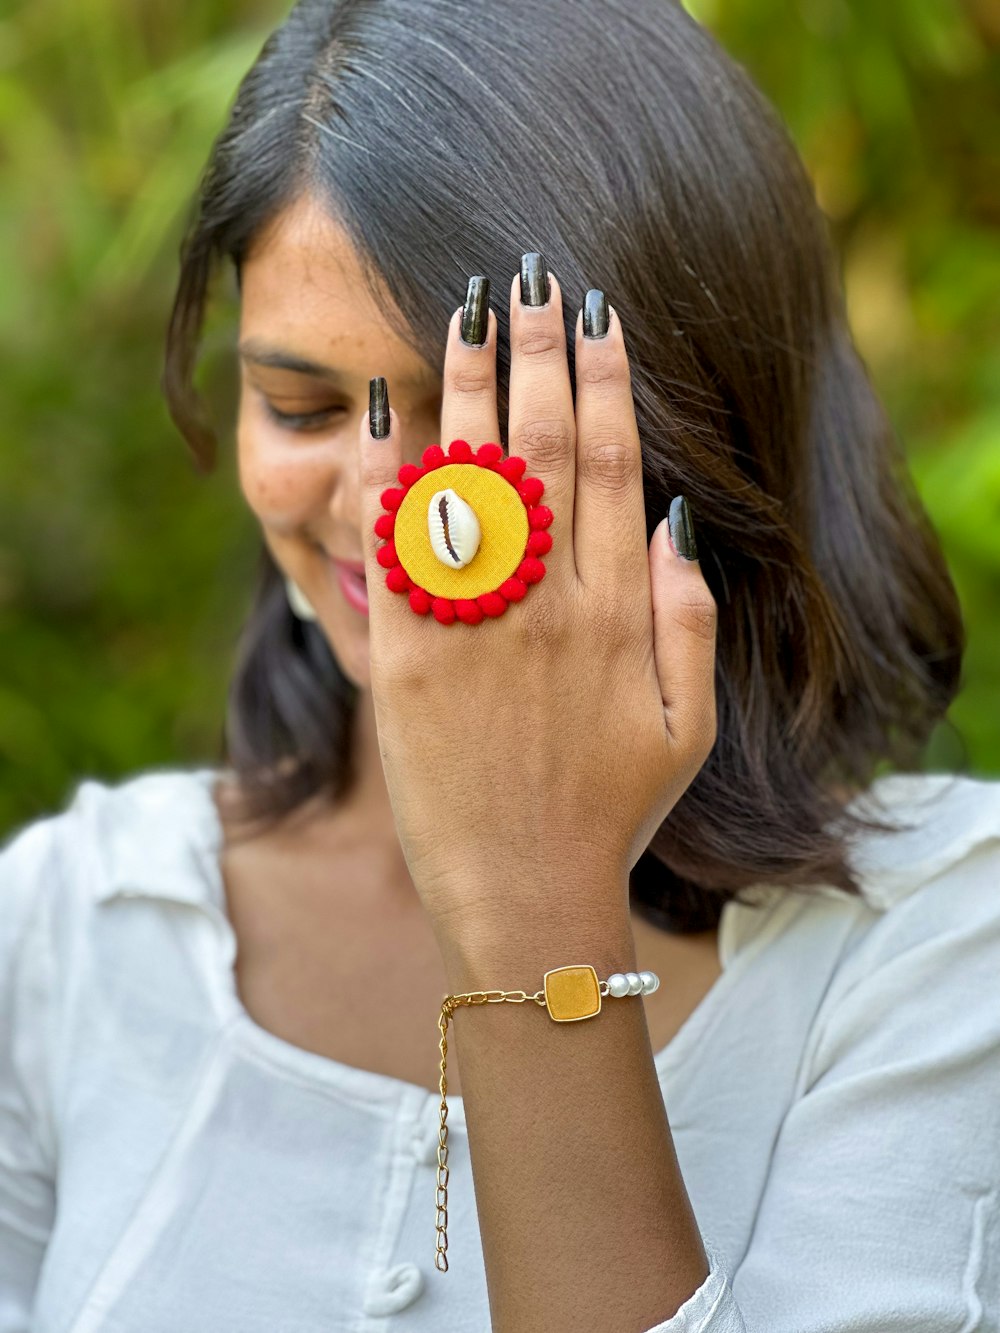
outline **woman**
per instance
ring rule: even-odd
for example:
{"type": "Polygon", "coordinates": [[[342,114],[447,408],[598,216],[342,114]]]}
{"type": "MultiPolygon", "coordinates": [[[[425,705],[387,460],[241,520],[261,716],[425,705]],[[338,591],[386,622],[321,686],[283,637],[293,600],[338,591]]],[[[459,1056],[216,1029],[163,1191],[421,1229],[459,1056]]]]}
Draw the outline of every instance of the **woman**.
{"type": "Polygon", "coordinates": [[[453,5],[446,0],[304,0],[270,39],[245,80],[202,182],[169,329],[164,387],[173,416],[205,471],[216,445],[191,383],[210,278],[232,260],[240,288],[239,484],[263,535],[259,581],[232,680],[223,766],[81,783],[67,809],[17,832],[0,858],[4,1011],[0,1052],[0,1330],[158,1333],[388,1328],[461,1332],[932,1330],[1000,1327],[998,1162],[1000,783],[912,771],[958,688],[964,631],[944,560],[851,340],[824,221],[788,136],[745,74],[677,4],[648,0],[453,5]],[[604,999],[591,1021],[556,1021],[542,975],[592,966],[604,999]],[[476,584],[475,554],[516,542],[502,585],[476,584]],[[458,493],[471,475],[481,495],[510,499],[519,529],[458,493]],[[419,552],[439,591],[416,578],[410,488],[428,517],[419,552]],[[490,991],[517,1001],[458,1006],[448,1027],[442,999],[490,991]],[[653,971],[660,987],[616,995],[611,976],[653,971]],[[435,536],[428,487],[447,521],[435,536]]]}

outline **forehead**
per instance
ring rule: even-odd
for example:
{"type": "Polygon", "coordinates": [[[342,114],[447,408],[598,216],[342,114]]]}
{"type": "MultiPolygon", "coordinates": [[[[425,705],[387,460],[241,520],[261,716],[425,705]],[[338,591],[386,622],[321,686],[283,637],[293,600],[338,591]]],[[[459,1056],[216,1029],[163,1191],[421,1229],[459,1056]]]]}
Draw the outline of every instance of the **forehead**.
{"type": "Polygon", "coordinates": [[[398,321],[399,314],[388,293],[380,298],[371,293],[349,234],[319,203],[305,195],[276,216],[251,243],[241,267],[240,337],[244,340],[258,340],[287,348],[305,358],[356,366],[365,377],[385,373],[391,366],[395,376],[434,381],[440,372],[425,361],[396,333],[385,312],[398,321]]]}

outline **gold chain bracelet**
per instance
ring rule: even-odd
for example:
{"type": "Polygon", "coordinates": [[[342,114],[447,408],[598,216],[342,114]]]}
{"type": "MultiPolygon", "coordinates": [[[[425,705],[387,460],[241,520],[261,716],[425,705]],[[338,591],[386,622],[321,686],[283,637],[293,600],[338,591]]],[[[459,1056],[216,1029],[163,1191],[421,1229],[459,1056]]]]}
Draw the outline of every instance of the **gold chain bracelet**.
{"type": "Polygon", "coordinates": [[[448,1137],[446,1091],[447,1026],[454,1011],[458,1006],[502,1002],[521,1003],[532,1001],[547,1010],[551,1018],[560,1023],[595,1017],[601,1010],[601,999],[605,994],[616,998],[650,994],[659,987],[659,978],[651,971],[616,973],[600,982],[592,965],[569,965],[547,971],[544,975],[543,989],[530,995],[522,990],[508,991],[481,991],[445,996],[438,1020],[441,1056],[439,1085],[441,1096],[436,1193],[436,1238],[435,1268],[444,1273],[449,1268],[447,1256],[448,1137]]]}

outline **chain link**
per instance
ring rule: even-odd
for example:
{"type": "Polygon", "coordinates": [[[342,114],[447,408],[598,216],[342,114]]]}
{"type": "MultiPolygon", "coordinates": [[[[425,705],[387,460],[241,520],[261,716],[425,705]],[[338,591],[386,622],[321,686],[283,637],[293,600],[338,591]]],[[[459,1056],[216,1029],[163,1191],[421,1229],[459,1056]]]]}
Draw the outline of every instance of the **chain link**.
{"type": "Polygon", "coordinates": [[[448,1270],[447,1250],[448,1148],[446,1057],[447,1059],[447,1027],[454,1011],[458,1006],[502,1002],[521,1003],[533,1001],[545,1009],[546,1005],[544,989],[530,995],[522,990],[505,992],[495,989],[448,996],[444,1000],[438,1022],[441,1035],[439,1045],[441,1054],[439,1087],[441,1096],[436,1187],[436,1237],[435,1268],[444,1273],[448,1270]]]}

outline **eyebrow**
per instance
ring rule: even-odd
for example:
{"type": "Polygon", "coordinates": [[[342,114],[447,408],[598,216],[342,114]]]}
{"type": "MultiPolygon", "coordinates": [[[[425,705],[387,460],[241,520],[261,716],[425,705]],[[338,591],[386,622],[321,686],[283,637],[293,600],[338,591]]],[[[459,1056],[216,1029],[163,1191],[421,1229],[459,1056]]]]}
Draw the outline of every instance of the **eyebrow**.
{"type": "MultiPolygon", "coordinates": [[[[244,360],[260,366],[291,371],[322,379],[336,387],[343,388],[347,382],[343,374],[334,368],[290,352],[256,338],[248,338],[239,344],[238,351],[244,360]]],[[[402,382],[419,387],[433,387],[439,381],[428,372],[403,378],[402,382]]]]}

